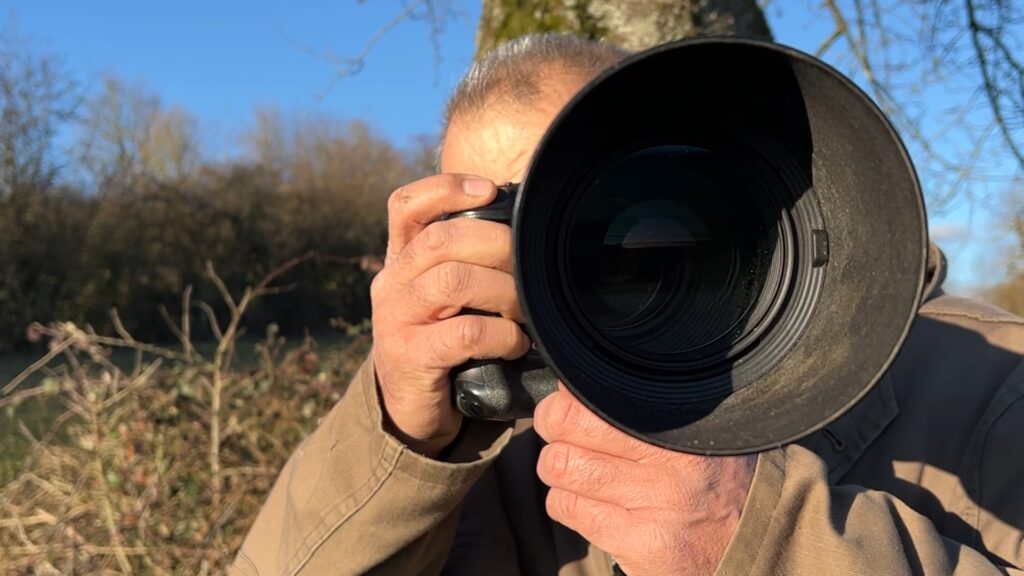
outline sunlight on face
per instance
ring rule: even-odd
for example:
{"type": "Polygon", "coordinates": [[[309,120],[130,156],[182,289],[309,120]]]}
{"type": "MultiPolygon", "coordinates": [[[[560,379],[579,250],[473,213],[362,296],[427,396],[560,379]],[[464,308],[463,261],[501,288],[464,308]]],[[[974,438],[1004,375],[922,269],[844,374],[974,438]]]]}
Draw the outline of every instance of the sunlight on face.
{"type": "Polygon", "coordinates": [[[534,151],[550,124],[565,105],[586,83],[588,79],[577,76],[554,76],[553,72],[544,81],[543,94],[538,100],[524,105],[497,98],[491,100],[489,105],[481,111],[457,112],[452,118],[441,154],[440,167],[443,173],[471,174],[488,178],[498,184],[521,181],[534,151]]]}

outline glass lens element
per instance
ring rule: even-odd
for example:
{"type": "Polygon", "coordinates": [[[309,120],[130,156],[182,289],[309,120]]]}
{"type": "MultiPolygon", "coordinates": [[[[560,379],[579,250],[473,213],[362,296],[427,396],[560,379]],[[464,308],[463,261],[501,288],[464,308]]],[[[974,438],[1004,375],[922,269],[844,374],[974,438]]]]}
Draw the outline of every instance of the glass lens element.
{"type": "Polygon", "coordinates": [[[770,224],[774,216],[763,213],[764,202],[757,202],[758,189],[711,150],[686,146],[659,146],[632,153],[596,174],[568,216],[566,249],[563,253],[568,291],[586,325],[614,347],[635,356],[660,359],[679,355],[705,357],[722,354],[741,336],[758,301],[771,265],[776,236],[770,224]]]}

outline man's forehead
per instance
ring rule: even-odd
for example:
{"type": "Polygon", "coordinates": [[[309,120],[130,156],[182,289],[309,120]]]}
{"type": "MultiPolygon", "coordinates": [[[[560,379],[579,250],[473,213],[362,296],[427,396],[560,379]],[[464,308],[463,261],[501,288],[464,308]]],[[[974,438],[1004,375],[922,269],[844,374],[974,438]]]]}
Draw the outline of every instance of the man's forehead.
{"type": "Polygon", "coordinates": [[[465,118],[455,118],[449,128],[441,158],[442,172],[472,174],[486,177],[498,183],[518,180],[522,175],[548,123],[534,114],[524,114],[516,123],[508,114],[484,113],[465,118]]]}
{"type": "Polygon", "coordinates": [[[560,110],[585,83],[584,79],[562,78],[551,82],[540,98],[528,104],[515,104],[499,98],[492,101],[491,105],[479,111],[454,115],[448,128],[442,151],[440,166],[442,172],[472,174],[486,177],[498,183],[520,181],[536,148],[545,132],[560,110]]]}

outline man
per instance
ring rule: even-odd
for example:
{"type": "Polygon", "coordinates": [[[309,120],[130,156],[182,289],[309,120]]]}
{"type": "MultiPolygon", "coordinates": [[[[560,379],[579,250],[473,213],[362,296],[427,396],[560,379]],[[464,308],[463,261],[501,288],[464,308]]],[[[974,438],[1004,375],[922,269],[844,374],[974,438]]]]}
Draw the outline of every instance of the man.
{"type": "Polygon", "coordinates": [[[516,358],[528,350],[510,266],[510,229],[502,224],[470,219],[438,220],[443,214],[485,205],[495,196],[495,182],[520,181],[540,137],[562,106],[597,73],[626,54],[608,45],[555,36],[538,36],[507,43],[478,64],[458,88],[449,107],[439,174],[396,190],[389,202],[389,243],[386,264],[373,283],[374,351],[338,405],[289,461],[242,548],[234,568],[238,574],[610,574],[616,569],[632,576],[680,574],[1024,574],[1024,475],[1024,320],[987,305],[942,295],[943,262],[933,247],[925,305],[896,363],[867,397],[835,423],[799,444],[753,456],[703,457],[657,448],[625,435],[590,412],[563,387],[538,405],[533,420],[510,425],[464,419],[452,408],[448,370],[472,358],[516,358]],[[456,315],[463,307],[489,311],[501,316],[456,315]]]}

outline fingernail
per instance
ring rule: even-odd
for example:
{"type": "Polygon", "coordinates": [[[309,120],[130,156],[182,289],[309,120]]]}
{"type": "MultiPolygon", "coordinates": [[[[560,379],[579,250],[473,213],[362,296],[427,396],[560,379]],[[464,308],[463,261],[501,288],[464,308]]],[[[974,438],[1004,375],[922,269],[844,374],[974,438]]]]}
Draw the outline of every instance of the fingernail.
{"type": "Polygon", "coordinates": [[[466,178],[463,183],[464,192],[469,196],[480,197],[486,196],[490,194],[494,187],[493,183],[489,180],[478,178],[466,178]]]}

